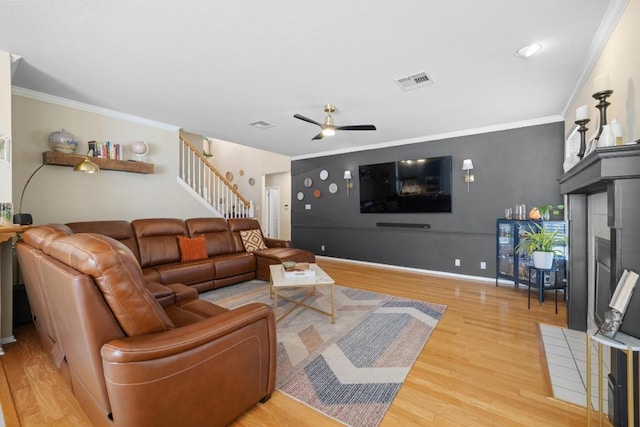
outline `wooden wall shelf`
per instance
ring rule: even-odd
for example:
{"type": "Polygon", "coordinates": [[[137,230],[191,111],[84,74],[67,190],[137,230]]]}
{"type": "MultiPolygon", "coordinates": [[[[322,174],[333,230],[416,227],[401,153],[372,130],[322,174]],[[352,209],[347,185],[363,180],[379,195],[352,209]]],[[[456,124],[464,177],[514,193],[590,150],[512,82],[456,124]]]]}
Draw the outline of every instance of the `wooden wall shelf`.
{"type": "Polygon", "coordinates": [[[152,174],[154,170],[154,164],[136,161],[119,160],[79,155],[48,151],[43,153],[43,164],[49,165],[68,166],[73,167],[85,157],[87,157],[93,162],[98,165],[101,169],[136,173],[147,174],[152,174]]]}

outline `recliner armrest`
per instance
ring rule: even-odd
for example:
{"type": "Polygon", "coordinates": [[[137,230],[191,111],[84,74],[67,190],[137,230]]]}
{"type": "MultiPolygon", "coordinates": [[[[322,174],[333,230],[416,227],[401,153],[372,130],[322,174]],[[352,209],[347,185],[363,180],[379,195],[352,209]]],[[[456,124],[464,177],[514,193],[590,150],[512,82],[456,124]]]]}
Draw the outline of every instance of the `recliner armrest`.
{"type": "Polygon", "coordinates": [[[266,237],[263,238],[265,245],[269,248],[288,248],[293,246],[291,246],[291,242],[290,240],[278,239],[266,237]]]}
{"type": "Polygon", "coordinates": [[[272,310],[264,304],[253,303],[214,316],[186,326],[162,332],[113,340],[103,346],[101,352],[104,372],[114,424],[125,426],[179,425],[184,426],[225,426],[258,401],[268,397],[275,389],[276,359],[276,336],[275,323],[272,310]],[[176,395],[180,401],[176,405],[176,395]]]}
{"type": "Polygon", "coordinates": [[[182,327],[158,333],[128,337],[110,341],[101,347],[101,355],[104,361],[111,363],[126,363],[146,361],[176,355],[196,348],[264,319],[268,327],[273,329],[272,334],[273,343],[275,346],[275,323],[273,319],[273,312],[269,306],[259,303],[252,303],[221,313],[213,317],[182,327]]]}

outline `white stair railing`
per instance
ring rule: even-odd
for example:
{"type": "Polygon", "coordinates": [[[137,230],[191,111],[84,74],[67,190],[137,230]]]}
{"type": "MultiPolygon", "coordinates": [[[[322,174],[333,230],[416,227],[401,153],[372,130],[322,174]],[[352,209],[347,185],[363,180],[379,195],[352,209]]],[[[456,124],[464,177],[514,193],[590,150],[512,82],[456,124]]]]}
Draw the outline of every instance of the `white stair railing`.
{"type": "Polygon", "coordinates": [[[184,184],[203,203],[219,216],[226,218],[232,218],[253,217],[254,213],[252,203],[248,201],[209,163],[204,155],[195,147],[180,136],[181,143],[179,153],[180,168],[178,180],[184,184]]]}

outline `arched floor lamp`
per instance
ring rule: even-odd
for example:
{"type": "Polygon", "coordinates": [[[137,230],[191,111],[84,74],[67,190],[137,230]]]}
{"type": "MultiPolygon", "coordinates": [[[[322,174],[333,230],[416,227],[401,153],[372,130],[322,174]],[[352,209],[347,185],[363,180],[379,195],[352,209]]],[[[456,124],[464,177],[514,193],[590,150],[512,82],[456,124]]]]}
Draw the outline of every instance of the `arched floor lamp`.
{"type": "MultiPolygon", "coordinates": [[[[13,217],[13,223],[21,225],[29,225],[33,223],[33,219],[31,214],[22,212],[23,199],[27,188],[33,178],[39,170],[43,168],[46,164],[44,163],[34,170],[34,171],[29,177],[26,182],[21,193],[18,212],[13,217]]],[[[84,155],[82,161],[78,162],[73,168],[74,172],[78,172],[94,174],[100,172],[99,166],[90,160],[84,155]]]]}

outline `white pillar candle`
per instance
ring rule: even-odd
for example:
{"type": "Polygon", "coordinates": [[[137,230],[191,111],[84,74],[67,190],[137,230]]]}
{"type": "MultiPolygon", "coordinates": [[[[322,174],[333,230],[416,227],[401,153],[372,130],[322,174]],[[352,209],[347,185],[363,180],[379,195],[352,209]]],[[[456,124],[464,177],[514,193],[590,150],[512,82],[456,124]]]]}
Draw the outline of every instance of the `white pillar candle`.
{"type": "Polygon", "coordinates": [[[607,90],[611,89],[610,88],[609,77],[606,73],[600,75],[596,77],[594,81],[595,93],[607,90]]]}
{"type": "Polygon", "coordinates": [[[576,109],[576,121],[580,120],[584,120],[588,118],[588,107],[586,104],[581,106],[576,109]]]}

